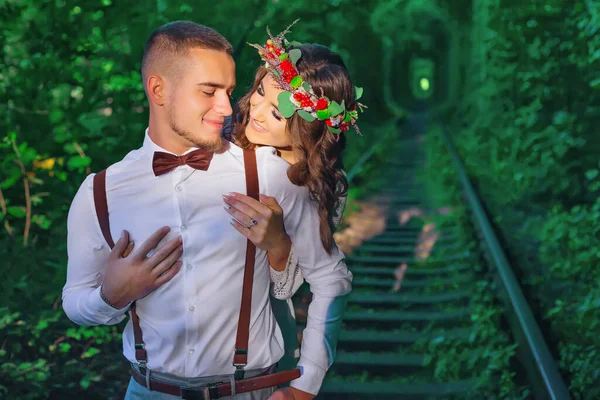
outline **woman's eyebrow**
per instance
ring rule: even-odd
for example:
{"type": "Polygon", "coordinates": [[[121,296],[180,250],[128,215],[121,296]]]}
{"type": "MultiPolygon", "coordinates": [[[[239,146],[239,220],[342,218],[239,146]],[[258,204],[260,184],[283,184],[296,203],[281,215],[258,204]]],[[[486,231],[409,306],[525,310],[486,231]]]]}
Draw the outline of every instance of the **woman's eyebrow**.
{"type": "MultiPolygon", "coordinates": [[[[263,82],[261,80],[260,85],[261,90],[262,88],[263,93],[265,93],[263,82]]],[[[270,103],[278,112],[277,105],[271,102],[270,103]]]]}

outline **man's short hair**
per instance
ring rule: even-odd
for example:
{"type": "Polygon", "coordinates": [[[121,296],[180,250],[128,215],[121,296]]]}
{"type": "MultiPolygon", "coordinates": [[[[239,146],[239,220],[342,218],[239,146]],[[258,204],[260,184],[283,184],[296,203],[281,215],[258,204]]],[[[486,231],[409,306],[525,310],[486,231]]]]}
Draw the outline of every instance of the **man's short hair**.
{"type": "Polygon", "coordinates": [[[223,36],[213,29],[190,21],[174,21],[161,26],[152,33],[147,42],[144,51],[142,63],[142,76],[145,84],[148,74],[151,65],[158,65],[160,70],[167,72],[172,71],[179,72],[184,63],[182,59],[187,58],[190,54],[190,50],[195,48],[222,51],[230,55],[233,55],[233,49],[230,43],[223,36]]]}

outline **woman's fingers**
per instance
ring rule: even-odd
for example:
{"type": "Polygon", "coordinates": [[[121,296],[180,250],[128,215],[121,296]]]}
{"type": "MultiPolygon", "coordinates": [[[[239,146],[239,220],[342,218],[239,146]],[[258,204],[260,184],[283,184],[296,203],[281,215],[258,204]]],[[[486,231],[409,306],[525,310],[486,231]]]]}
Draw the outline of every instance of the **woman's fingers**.
{"type": "Polygon", "coordinates": [[[147,239],[144,242],[138,249],[133,256],[138,260],[142,260],[146,259],[148,253],[157,246],[160,241],[170,232],[170,228],[166,226],[161,228],[156,231],[147,239]]]}
{"type": "Polygon", "coordinates": [[[274,211],[283,211],[281,207],[275,198],[273,197],[262,194],[260,194],[259,197],[260,201],[265,204],[274,211]]]}
{"type": "Polygon", "coordinates": [[[233,192],[228,195],[223,196],[225,203],[229,205],[237,208],[238,210],[242,211],[251,217],[256,218],[256,216],[270,217],[273,211],[270,207],[250,197],[236,192],[233,192]]]}
{"type": "Polygon", "coordinates": [[[234,228],[244,236],[247,238],[252,240],[252,231],[253,230],[249,229],[238,221],[234,219],[233,218],[230,222],[230,223],[234,228]]]}
{"type": "Polygon", "coordinates": [[[257,216],[253,217],[239,210],[235,207],[231,206],[225,206],[225,211],[229,214],[242,225],[247,228],[251,229],[255,225],[262,221],[261,217],[257,216]],[[252,222],[256,220],[256,223],[252,222]]]}
{"type": "Polygon", "coordinates": [[[180,245],[170,252],[170,254],[157,264],[152,271],[153,275],[157,278],[174,265],[179,259],[183,253],[183,247],[184,246],[180,245]]]}

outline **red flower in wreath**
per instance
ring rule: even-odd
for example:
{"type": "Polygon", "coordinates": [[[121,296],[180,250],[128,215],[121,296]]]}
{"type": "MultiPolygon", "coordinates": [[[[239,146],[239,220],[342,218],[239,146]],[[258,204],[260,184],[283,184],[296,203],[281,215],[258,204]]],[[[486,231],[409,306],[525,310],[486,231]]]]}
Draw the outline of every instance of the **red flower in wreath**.
{"type": "Polygon", "coordinates": [[[294,71],[294,67],[292,63],[288,60],[285,60],[281,62],[280,67],[283,71],[288,72],[294,71]]]}
{"type": "Polygon", "coordinates": [[[318,100],[315,108],[317,109],[315,110],[323,110],[327,108],[328,107],[328,103],[326,99],[322,98],[318,100]]]}

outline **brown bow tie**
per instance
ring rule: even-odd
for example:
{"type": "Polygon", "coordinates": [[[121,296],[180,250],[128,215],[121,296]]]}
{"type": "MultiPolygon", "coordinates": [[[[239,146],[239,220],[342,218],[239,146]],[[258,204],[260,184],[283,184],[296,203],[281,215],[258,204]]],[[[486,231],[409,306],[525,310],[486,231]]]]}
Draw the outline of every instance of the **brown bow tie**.
{"type": "Polygon", "coordinates": [[[177,156],[169,153],[161,152],[154,152],[153,161],[153,169],[155,176],[159,176],[168,172],[169,172],[179,166],[184,165],[188,165],[193,168],[206,171],[214,154],[202,149],[198,149],[181,156],[177,156]]]}

